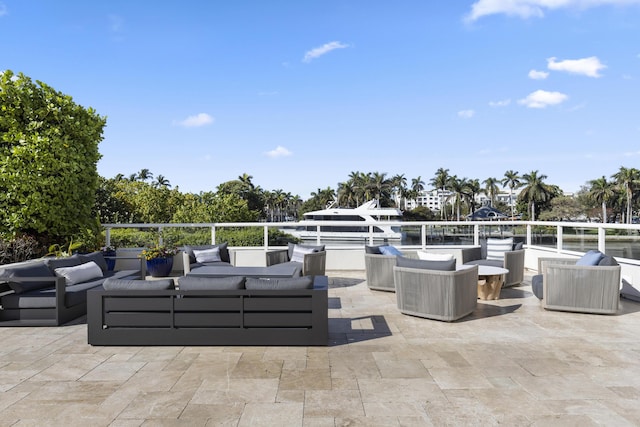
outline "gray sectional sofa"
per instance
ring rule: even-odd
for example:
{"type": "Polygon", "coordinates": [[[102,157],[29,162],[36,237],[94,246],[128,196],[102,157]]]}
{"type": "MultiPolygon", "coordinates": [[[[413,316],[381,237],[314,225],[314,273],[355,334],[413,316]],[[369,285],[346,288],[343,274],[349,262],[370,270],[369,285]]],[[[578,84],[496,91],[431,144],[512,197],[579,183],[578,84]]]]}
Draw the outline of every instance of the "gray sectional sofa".
{"type": "Polygon", "coordinates": [[[99,288],[88,292],[88,343],[94,345],[328,345],[328,278],[324,276],[269,279],[249,278],[234,276],[217,278],[184,276],[177,279],[178,289],[174,288],[172,280],[143,281],[107,280],[104,284],[104,290],[99,288]]]}
{"type": "Polygon", "coordinates": [[[100,251],[88,254],[63,258],[47,258],[18,265],[0,266],[0,326],[56,326],[61,325],[86,314],[86,295],[88,290],[101,287],[106,278],[141,278],[144,273],[144,264],[140,259],[140,270],[109,271],[106,260],[100,251]]]}

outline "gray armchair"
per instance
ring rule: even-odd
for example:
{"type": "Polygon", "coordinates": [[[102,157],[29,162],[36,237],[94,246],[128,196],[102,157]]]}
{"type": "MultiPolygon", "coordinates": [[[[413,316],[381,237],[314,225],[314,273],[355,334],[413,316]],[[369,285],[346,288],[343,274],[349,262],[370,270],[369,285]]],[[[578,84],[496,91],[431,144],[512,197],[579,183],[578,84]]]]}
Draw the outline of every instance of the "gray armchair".
{"type": "Polygon", "coordinates": [[[300,264],[303,277],[304,276],[308,276],[325,275],[326,259],[326,252],[324,246],[314,246],[298,245],[303,248],[315,250],[314,252],[304,253],[303,257],[301,261],[292,261],[294,255],[293,252],[296,245],[290,244],[288,249],[275,250],[266,252],[266,265],[269,266],[284,263],[293,263],[300,264]]]}
{"type": "MultiPolygon", "coordinates": [[[[378,250],[379,246],[365,246],[365,268],[366,282],[369,289],[395,292],[394,277],[393,269],[396,265],[396,255],[384,255],[378,250]]],[[[401,255],[410,258],[417,258],[416,253],[404,253],[401,255]]]]}
{"type": "Polygon", "coordinates": [[[590,266],[576,265],[576,259],[564,258],[538,258],[539,275],[532,277],[532,287],[537,297],[541,299],[543,309],[590,313],[611,314],[616,313],[618,309],[620,291],[621,269],[613,257],[605,257],[599,265],[590,266]]]}
{"type": "Polygon", "coordinates": [[[472,265],[489,265],[508,269],[509,273],[505,275],[503,287],[510,287],[520,284],[524,279],[524,261],[525,249],[515,249],[510,251],[504,252],[504,260],[486,259],[486,241],[481,241],[481,246],[462,249],[462,260],[463,264],[472,265]]]}
{"type": "Polygon", "coordinates": [[[445,321],[453,321],[461,318],[473,312],[477,305],[478,271],[477,266],[454,271],[444,271],[402,267],[393,267],[398,310],[405,314],[445,321]]]}

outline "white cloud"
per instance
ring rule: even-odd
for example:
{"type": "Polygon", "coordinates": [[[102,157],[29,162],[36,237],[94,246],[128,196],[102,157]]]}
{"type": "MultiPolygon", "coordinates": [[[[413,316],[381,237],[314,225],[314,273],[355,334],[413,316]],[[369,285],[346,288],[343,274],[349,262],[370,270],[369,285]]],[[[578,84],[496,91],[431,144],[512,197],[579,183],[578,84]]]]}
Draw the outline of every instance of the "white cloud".
{"type": "Polygon", "coordinates": [[[529,108],[546,108],[547,106],[560,104],[568,99],[568,95],[558,92],[551,92],[542,90],[538,90],[531,93],[525,98],[518,101],[519,104],[524,105],[529,108]]]}
{"type": "Polygon", "coordinates": [[[199,127],[204,126],[210,124],[214,122],[214,118],[206,113],[200,113],[194,116],[190,116],[185,119],[181,121],[175,123],[179,125],[185,127],[199,127]]]}
{"type": "Polygon", "coordinates": [[[607,68],[606,65],[602,64],[598,58],[594,56],[591,57],[572,60],[568,60],[556,61],[555,57],[547,58],[548,66],[550,70],[567,72],[573,74],[580,74],[595,78],[602,77],[599,73],[600,70],[607,68]]]}
{"type": "Polygon", "coordinates": [[[549,75],[549,73],[544,71],[539,71],[533,69],[529,71],[528,76],[531,79],[538,80],[542,80],[546,79],[549,75]]]}
{"type": "Polygon", "coordinates": [[[265,153],[268,157],[275,158],[291,156],[293,153],[284,147],[282,146],[278,146],[273,150],[269,151],[265,153]]]}
{"type": "Polygon", "coordinates": [[[458,116],[465,119],[469,119],[473,117],[475,115],[475,111],[471,109],[467,109],[469,110],[462,110],[457,113],[458,116]]]}
{"type": "Polygon", "coordinates": [[[338,41],[333,41],[323,45],[319,47],[314,48],[306,52],[303,59],[303,62],[311,62],[312,60],[317,58],[336,49],[340,49],[349,47],[349,45],[342,43],[338,41]]]}
{"type": "Polygon", "coordinates": [[[489,102],[489,106],[494,107],[505,107],[511,104],[511,99],[504,99],[506,100],[495,101],[491,101],[489,102]]]}
{"type": "Polygon", "coordinates": [[[615,5],[619,6],[634,5],[640,4],[640,0],[478,0],[472,4],[471,10],[465,17],[465,21],[472,22],[482,17],[497,14],[504,14],[510,16],[515,16],[526,19],[533,17],[543,17],[546,10],[552,10],[565,8],[582,9],[606,5],[615,5]]]}

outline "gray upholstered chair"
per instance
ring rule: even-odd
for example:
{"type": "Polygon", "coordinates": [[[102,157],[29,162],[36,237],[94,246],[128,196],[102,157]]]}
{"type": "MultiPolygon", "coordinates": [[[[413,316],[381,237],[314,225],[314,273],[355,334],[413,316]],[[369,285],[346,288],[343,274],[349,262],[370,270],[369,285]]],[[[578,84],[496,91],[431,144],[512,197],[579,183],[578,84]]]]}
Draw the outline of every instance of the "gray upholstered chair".
{"type": "Polygon", "coordinates": [[[454,321],[472,313],[477,306],[478,266],[452,271],[444,271],[403,267],[393,267],[398,310],[405,314],[444,321],[454,321]]]}
{"type": "MultiPolygon", "coordinates": [[[[524,259],[525,251],[520,243],[514,244],[511,238],[502,240],[511,240],[512,244],[512,249],[504,252],[504,257],[501,259],[487,259],[487,239],[481,239],[481,245],[475,247],[462,249],[462,262],[466,265],[487,265],[505,268],[509,270],[505,277],[503,288],[517,285],[523,282],[524,276],[524,259]]],[[[499,241],[500,239],[494,239],[499,241]]]]}
{"type": "MultiPolygon", "coordinates": [[[[380,246],[367,246],[365,248],[365,268],[366,282],[369,289],[395,292],[393,267],[394,268],[396,264],[396,260],[397,256],[393,255],[384,255],[379,251],[380,246]]],[[[402,256],[413,258],[417,258],[417,254],[413,253],[403,253],[402,256]]]]}
{"type": "Polygon", "coordinates": [[[532,277],[532,288],[536,296],[541,299],[542,307],[549,310],[569,311],[576,312],[610,314],[617,313],[620,293],[621,268],[613,257],[605,256],[598,265],[576,265],[577,260],[569,258],[538,258],[539,275],[532,277]]]}
{"type": "Polygon", "coordinates": [[[325,275],[326,259],[326,251],[324,245],[319,246],[305,245],[298,245],[290,243],[287,249],[275,250],[266,252],[266,265],[269,266],[284,263],[293,263],[300,264],[302,269],[302,276],[308,276],[325,275]]]}

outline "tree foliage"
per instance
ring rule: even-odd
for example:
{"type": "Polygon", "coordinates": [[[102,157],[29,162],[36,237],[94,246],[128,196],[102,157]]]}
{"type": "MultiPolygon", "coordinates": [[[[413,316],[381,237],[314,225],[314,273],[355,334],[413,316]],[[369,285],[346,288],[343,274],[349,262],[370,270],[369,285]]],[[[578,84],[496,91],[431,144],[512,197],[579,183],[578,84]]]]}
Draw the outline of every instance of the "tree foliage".
{"type": "Polygon", "coordinates": [[[97,163],[100,158],[98,148],[106,121],[91,108],[85,108],[75,103],[72,98],[39,81],[34,82],[25,75],[6,71],[0,75],[0,231],[10,234],[25,233],[36,235],[46,240],[60,239],[87,227],[91,223],[95,192],[98,185],[97,163]]]}

